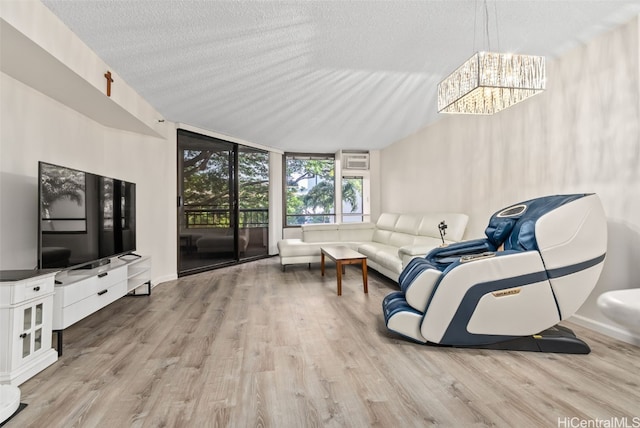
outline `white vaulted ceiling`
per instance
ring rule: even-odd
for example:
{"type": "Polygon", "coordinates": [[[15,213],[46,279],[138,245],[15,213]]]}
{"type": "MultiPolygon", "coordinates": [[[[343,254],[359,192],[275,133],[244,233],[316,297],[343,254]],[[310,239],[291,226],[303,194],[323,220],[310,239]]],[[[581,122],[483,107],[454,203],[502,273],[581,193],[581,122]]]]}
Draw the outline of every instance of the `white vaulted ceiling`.
{"type": "Polygon", "coordinates": [[[640,1],[529,0],[488,1],[490,41],[485,36],[483,1],[472,0],[392,1],[292,1],[42,0],[45,5],[167,119],[282,150],[308,152],[333,152],[339,149],[380,149],[405,137],[437,120],[436,93],[437,83],[477,50],[497,50],[556,57],[573,47],[640,14],[640,1]]]}

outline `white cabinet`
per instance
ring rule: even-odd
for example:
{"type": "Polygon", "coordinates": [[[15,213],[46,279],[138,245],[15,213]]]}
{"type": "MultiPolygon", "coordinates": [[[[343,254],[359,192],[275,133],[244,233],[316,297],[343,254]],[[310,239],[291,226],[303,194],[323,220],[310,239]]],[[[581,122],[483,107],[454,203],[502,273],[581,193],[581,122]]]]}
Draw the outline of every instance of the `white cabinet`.
{"type": "Polygon", "coordinates": [[[53,329],[57,334],[57,344],[58,354],[62,355],[63,336],[62,331],[73,324],[90,315],[127,294],[150,294],[151,286],[150,276],[151,272],[151,259],[147,257],[141,257],[129,255],[111,259],[110,263],[93,269],[63,271],[56,276],[55,294],[53,300],[53,329]],[[142,285],[148,285],[144,291],[142,285]]]}
{"type": "Polygon", "coordinates": [[[19,385],[57,360],[57,352],[51,347],[52,329],[52,319],[55,272],[27,271],[2,271],[0,278],[0,353],[0,383],[19,385]]]}

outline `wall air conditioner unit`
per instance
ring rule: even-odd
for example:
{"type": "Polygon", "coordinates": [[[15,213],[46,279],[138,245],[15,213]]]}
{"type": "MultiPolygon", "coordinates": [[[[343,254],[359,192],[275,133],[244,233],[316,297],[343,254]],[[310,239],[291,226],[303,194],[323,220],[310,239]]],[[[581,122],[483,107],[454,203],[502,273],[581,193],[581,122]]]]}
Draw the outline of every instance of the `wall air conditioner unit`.
{"type": "Polygon", "coordinates": [[[342,153],[343,169],[352,170],[369,170],[369,152],[342,152],[342,153]]]}

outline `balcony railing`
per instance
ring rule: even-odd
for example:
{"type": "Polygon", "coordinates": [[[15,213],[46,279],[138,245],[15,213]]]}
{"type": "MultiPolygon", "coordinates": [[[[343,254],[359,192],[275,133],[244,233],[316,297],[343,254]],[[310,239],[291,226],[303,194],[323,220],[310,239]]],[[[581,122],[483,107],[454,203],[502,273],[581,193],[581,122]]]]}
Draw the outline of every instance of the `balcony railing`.
{"type": "MultiPolygon", "coordinates": [[[[185,222],[186,228],[203,228],[226,227],[231,227],[231,210],[224,208],[203,208],[199,206],[195,208],[184,205],[184,210],[185,222]]],[[[268,227],[268,209],[239,209],[239,227],[244,228],[268,227]]]]}
{"type": "Polygon", "coordinates": [[[332,223],[335,223],[336,216],[335,213],[327,213],[323,214],[286,214],[286,226],[299,226],[305,224],[332,223]]]}

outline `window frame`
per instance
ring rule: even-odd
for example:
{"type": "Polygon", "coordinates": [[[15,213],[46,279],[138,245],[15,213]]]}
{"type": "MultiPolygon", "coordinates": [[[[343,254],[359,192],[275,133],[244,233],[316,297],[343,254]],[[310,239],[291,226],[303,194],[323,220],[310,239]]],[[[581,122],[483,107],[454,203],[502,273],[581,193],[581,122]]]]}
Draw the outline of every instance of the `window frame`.
{"type": "Polygon", "coordinates": [[[282,220],[283,228],[299,228],[305,224],[317,224],[315,223],[288,224],[289,215],[287,211],[287,199],[288,195],[287,186],[288,159],[311,160],[329,160],[333,161],[333,177],[334,187],[333,198],[334,202],[333,207],[333,213],[324,215],[332,217],[333,221],[329,224],[334,224],[338,223],[338,215],[337,204],[342,202],[337,200],[336,191],[337,170],[336,165],[336,156],[332,153],[314,153],[292,152],[285,152],[282,157],[283,161],[282,174],[282,190],[283,194],[282,201],[282,213],[283,211],[282,220]]]}

